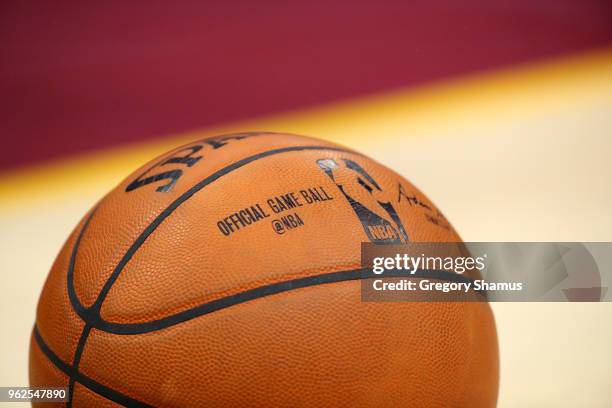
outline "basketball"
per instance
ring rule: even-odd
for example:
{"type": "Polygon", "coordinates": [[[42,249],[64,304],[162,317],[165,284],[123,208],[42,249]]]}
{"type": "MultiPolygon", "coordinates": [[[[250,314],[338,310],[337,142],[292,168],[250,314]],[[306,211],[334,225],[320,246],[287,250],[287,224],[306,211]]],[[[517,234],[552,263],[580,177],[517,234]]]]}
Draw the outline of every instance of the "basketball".
{"type": "Polygon", "coordinates": [[[140,167],[103,198],[83,218],[63,246],[52,267],[41,294],[30,346],[29,374],[31,386],[68,387],[70,407],[152,406],[163,407],[359,407],[388,406],[421,407],[491,407],[496,405],[498,385],[498,348],[494,319],[488,302],[363,302],[360,295],[361,242],[384,244],[412,242],[457,242],[462,239],[435,205],[406,179],[361,153],[320,140],[296,135],[256,132],[206,138],[177,148],[140,167]]]}

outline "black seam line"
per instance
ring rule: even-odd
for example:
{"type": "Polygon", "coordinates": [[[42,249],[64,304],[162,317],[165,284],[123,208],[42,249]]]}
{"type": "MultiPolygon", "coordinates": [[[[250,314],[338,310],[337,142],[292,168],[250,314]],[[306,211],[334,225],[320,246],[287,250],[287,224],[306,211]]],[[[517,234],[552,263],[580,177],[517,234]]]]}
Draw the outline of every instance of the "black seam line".
{"type": "Polygon", "coordinates": [[[54,365],[65,374],[70,377],[75,379],[79,383],[99,395],[124,406],[131,407],[150,407],[152,406],[130,397],[106,386],[75,370],[68,364],[59,358],[50,348],[46,343],[40,334],[36,325],[34,331],[35,340],[42,351],[51,362],[54,365]]]}
{"type": "Polygon", "coordinates": [[[76,258],[81,241],[86,230],[98,207],[94,207],[82,227],[72,249],[67,274],[67,290],[70,301],[75,312],[85,320],[83,317],[86,312],[86,309],[83,304],[79,300],[74,287],[74,273],[76,258]]]}
{"type": "MultiPolygon", "coordinates": [[[[369,268],[340,271],[279,282],[255,288],[209,302],[161,319],[140,323],[115,323],[106,321],[99,317],[90,322],[96,329],[115,334],[127,335],[140,334],[164,329],[195,318],[204,315],[226,308],[260,298],[302,288],[320,285],[354,280],[371,279],[383,276],[372,275],[369,268]]],[[[420,270],[415,273],[407,271],[387,271],[384,277],[401,277],[424,278],[454,282],[473,282],[470,278],[451,272],[440,270],[420,270]]]]}
{"type": "Polygon", "coordinates": [[[72,408],[73,395],[76,378],[75,375],[78,371],[79,365],[84,348],[92,327],[88,320],[83,317],[86,310],[80,302],[74,288],[74,284],[73,277],[76,259],[81,240],[98,206],[94,207],[84,223],[72,249],[67,276],[67,291],[74,310],[82,317],[85,322],[73,359],[68,387],[68,400],[66,406],[68,408],[72,408]]]}
{"type": "Polygon", "coordinates": [[[69,408],[72,406],[74,386],[75,384],[75,379],[74,375],[78,370],[79,365],[85,344],[88,337],[92,328],[90,324],[86,323],[82,331],[81,336],[77,345],[73,359],[72,368],[72,375],[70,375],[68,389],[68,397],[67,408],[69,408]]]}
{"type": "Polygon", "coordinates": [[[334,151],[353,154],[357,153],[346,149],[326,146],[295,146],[291,147],[270,150],[245,158],[223,168],[199,182],[184,193],[174,201],[152,221],[138,237],[126,252],[113,271],[103,286],[95,301],[89,308],[85,308],[78,300],[72,283],[68,285],[69,295],[73,308],[81,317],[85,321],[96,318],[104,300],[114,283],[125,266],[150,235],[156,228],[184,202],[190,198],[197,192],[221,177],[245,165],[257,160],[270,156],[282,153],[307,150],[320,151],[334,151]]]}

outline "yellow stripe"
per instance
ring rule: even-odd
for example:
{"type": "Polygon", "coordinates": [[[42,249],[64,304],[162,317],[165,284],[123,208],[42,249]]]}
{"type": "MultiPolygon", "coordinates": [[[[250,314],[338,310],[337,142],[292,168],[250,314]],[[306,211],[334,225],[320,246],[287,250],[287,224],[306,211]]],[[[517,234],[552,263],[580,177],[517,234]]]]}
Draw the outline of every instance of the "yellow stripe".
{"type": "Polygon", "coordinates": [[[115,148],[0,174],[0,209],[17,208],[42,200],[46,202],[68,200],[76,194],[87,196],[109,190],[138,166],[150,159],[177,145],[208,135],[253,130],[265,130],[312,135],[363,150],[376,143],[401,143],[403,138],[426,134],[448,134],[453,132],[448,124],[458,128],[482,121],[494,121],[501,118],[515,117],[519,120],[553,111],[565,111],[577,105],[605,103],[612,108],[612,49],[605,50],[466,77],[415,89],[406,89],[284,114],[230,124],[153,141],[115,148]]]}

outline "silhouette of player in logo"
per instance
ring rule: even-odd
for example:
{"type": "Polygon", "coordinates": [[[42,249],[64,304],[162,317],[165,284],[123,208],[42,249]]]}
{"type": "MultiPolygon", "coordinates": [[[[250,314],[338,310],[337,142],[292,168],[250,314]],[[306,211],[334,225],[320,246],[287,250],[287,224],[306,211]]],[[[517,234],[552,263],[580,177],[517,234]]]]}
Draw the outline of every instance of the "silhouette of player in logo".
{"type": "Polygon", "coordinates": [[[337,186],[354,210],[371,242],[378,243],[405,243],[409,241],[408,236],[396,211],[388,197],[376,181],[358,164],[352,160],[344,159],[337,160],[331,159],[319,159],[317,164],[337,186]]]}

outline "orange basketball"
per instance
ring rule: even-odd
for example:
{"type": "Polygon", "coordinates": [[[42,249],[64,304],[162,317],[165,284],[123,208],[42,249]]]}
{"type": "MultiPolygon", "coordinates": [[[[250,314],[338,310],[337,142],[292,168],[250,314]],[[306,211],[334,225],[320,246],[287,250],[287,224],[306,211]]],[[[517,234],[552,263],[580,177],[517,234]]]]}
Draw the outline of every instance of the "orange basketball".
{"type": "Polygon", "coordinates": [[[498,382],[497,340],[493,316],[487,302],[458,303],[396,302],[362,302],[360,296],[360,246],[361,242],[460,241],[459,236],[430,201],[401,176],[357,152],[323,141],[300,136],[262,132],[228,135],[197,141],[169,152],[137,170],[99,202],[78,225],[56,259],[40,297],[30,351],[30,385],[69,387],[69,406],[254,407],[359,407],[382,406],[436,407],[488,407],[496,405],[498,382]]]}

